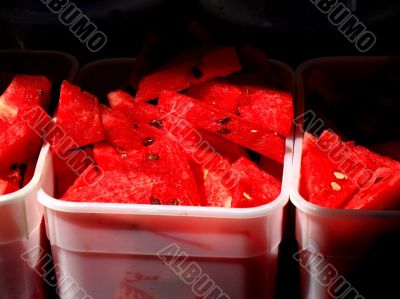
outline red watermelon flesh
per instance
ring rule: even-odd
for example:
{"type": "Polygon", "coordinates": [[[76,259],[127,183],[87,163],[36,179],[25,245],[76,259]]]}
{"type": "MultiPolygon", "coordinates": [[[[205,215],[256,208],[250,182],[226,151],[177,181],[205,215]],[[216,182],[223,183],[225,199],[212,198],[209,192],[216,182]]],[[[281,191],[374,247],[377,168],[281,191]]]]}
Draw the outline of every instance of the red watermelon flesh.
{"type": "Polygon", "coordinates": [[[125,109],[130,109],[135,101],[135,98],[133,97],[128,93],[122,90],[117,90],[110,92],[107,96],[108,101],[111,108],[117,108],[122,110],[125,109]]]}
{"type": "Polygon", "coordinates": [[[368,188],[357,193],[351,199],[343,208],[347,209],[382,210],[387,210],[400,208],[400,172],[398,169],[380,168],[375,173],[376,179],[373,185],[368,188]]]}
{"type": "Polygon", "coordinates": [[[106,140],[115,146],[124,149],[139,148],[141,144],[141,137],[139,133],[134,130],[134,122],[129,119],[125,114],[120,111],[114,109],[110,109],[105,106],[101,106],[101,119],[103,126],[106,140]]]}
{"type": "Polygon", "coordinates": [[[259,91],[254,91],[242,97],[239,103],[239,111],[242,118],[250,121],[255,122],[264,128],[275,132],[285,137],[289,136],[293,122],[294,114],[293,102],[291,94],[288,92],[265,88],[259,88],[259,91]]]}
{"type": "Polygon", "coordinates": [[[210,106],[186,96],[174,92],[164,91],[159,98],[159,103],[158,107],[163,110],[176,117],[185,118],[195,126],[206,130],[212,133],[217,134],[229,140],[275,160],[283,164],[284,150],[284,139],[274,133],[245,120],[235,115],[219,111],[210,106]]]}
{"type": "Polygon", "coordinates": [[[12,183],[6,180],[4,180],[0,178],[0,195],[3,195],[11,193],[17,191],[19,188],[19,186],[12,183]]]}
{"type": "Polygon", "coordinates": [[[39,151],[42,142],[40,136],[38,135],[28,126],[26,121],[18,117],[12,124],[5,124],[0,122],[0,172],[6,171],[14,164],[22,164],[36,156],[39,151]]]}
{"type": "Polygon", "coordinates": [[[38,105],[40,105],[46,109],[50,103],[52,83],[46,77],[40,76],[16,75],[11,82],[5,91],[0,97],[0,119],[10,124],[16,118],[19,113],[19,110],[24,109],[30,109],[38,105]]]}
{"type": "MultiPolygon", "coordinates": [[[[99,105],[97,98],[89,93],[81,91],[79,87],[75,86],[65,80],[62,84],[61,89],[59,103],[56,116],[57,116],[57,124],[64,130],[65,134],[75,142],[75,148],[77,148],[96,143],[104,139],[104,135],[100,118],[99,105]]],[[[62,141],[59,136],[56,136],[54,142],[54,148],[63,152],[74,148],[70,146],[61,149],[57,149],[62,143],[62,141]]]]}
{"type": "MultiPolygon", "coordinates": [[[[143,149],[131,156],[125,157],[129,160],[130,170],[123,166],[119,167],[119,163],[108,164],[108,168],[104,172],[104,177],[90,189],[86,184],[83,179],[79,178],[62,199],[69,200],[130,203],[143,203],[175,205],[200,205],[200,200],[195,180],[187,162],[178,146],[174,145],[168,138],[143,149]],[[110,170],[114,167],[118,169],[110,170]]],[[[95,156],[100,161],[98,156],[95,151],[95,156]]],[[[115,154],[111,152],[111,157],[115,154]]]]}
{"type": "Polygon", "coordinates": [[[198,184],[200,193],[202,194],[203,204],[204,206],[223,207],[230,208],[232,201],[232,192],[229,184],[224,183],[223,180],[225,177],[225,180],[229,179],[231,167],[231,164],[226,160],[222,159],[211,164],[205,165],[193,164],[193,170],[196,176],[196,180],[198,184]]]}
{"type": "Polygon", "coordinates": [[[142,102],[155,99],[159,97],[160,93],[164,90],[181,91],[187,88],[193,84],[204,82],[217,77],[222,77],[230,74],[239,71],[241,67],[234,48],[220,48],[211,50],[204,54],[195,58],[190,56],[186,59],[176,59],[157,71],[146,76],[142,79],[139,85],[139,89],[136,95],[137,101],[142,102]]]}
{"type": "Polygon", "coordinates": [[[242,96],[242,93],[240,89],[234,85],[224,81],[220,80],[211,80],[204,83],[196,85],[192,85],[189,89],[185,94],[193,98],[197,99],[214,106],[218,110],[234,114],[238,114],[238,105],[240,100],[242,96]]]}
{"type": "Polygon", "coordinates": [[[303,196],[308,198],[310,202],[329,208],[339,208],[345,204],[351,196],[357,192],[357,187],[347,175],[342,173],[337,164],[334,164],[325,151],[321,150],[322,147],[318,145],[318,141],[315,137],[308,133],[304,134],[303,148],[301,180],[303,196]]]}
{"type": "Polygon", "coordinates": [[[256,164],[245,158],[241,158],[232,164],[232,170],[237,176],[239,178],[238,183],[233,189],[232,207],[237,208],[241,208],[254,207],[266,204],[276,199],[279,195],[281,191],[281,182],[267,173],[259,169],[256,164]]]}

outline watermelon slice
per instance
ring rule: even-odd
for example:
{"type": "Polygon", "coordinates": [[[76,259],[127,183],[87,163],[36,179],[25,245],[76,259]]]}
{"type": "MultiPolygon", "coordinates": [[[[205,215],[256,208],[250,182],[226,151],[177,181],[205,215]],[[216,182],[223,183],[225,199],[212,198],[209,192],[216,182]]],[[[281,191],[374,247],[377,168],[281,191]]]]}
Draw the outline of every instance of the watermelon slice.
{"type": "Polygon", "coordinates": [[[66,151],[72,149],[77,148],[96,143],[104,139],[104,135],[100,119],[99,104],[96,97],[86,92],[82,92],[79,87],[73,85],[66,81],[62,83],[58,108],[57,111],[57,123],[64,131],[66,136],[74,141],[74,145],[69,144],[67,145],[63,144],[62,139],[57,135],[54,140],[53,146],[58,151],[66,151]]]}
{"type": "Polygon", "coordinates": [[[348,209],[380,210],[388,210],[392,209],[394,210],[400,208],[400,173],[399,169],[379,168],[375,173],[376,180],[372,186],[355,194],[343,208],[348,209]]]}
{"type": "Polygon", "coordinates": [[[104,174],[94,186],[90,187],[83,178],[87,175],[87,172],[92,172],[96,169],[90,168],[85,172],[81,176],[67,192],[62,199],[69,200],[108,202],[151,204],[182,205],[200,205],[200,198],[194,177],[181,149],[165,136],[165,139],[155,143],[138,151],[131,155],[127,152],[120,155],[115,151],[108,147],[104,153],[100,152],[104,148],[103,144],[95,148],[95,158],[100,167],[105,169],[104,174]]]}
{"type": "Polygon", "coordinates": [[[191,86],[185,94],[193,98],[203,101],[208,104],[215,106],[215,108],[221,111],[230,113],[234,114],[238,114],[238,107],[239,101],[242,97],[242,93],[240,89],[234,85],[224,81],[220,80],[211,80],[204,83],[196,85],[191,86]]]}
{"type": "Polygon", "coordinates": [[[337,135],[329,131],[324,131],[318,140],[308,133],[304,136],[302,167],[302,195],[308,198],[310,202],[331,208],[362,209],[389,209],[398,205],[399,193],[399,177],[400,163],[385,157],[380,156],[352,142],[343,143],[337,135]]]}
{"type": "Polygon", "coordinates": [[[259,169],[256,164],[245,158],[241,158],[232,164],[232,171],[237,174],[239,180],[238,184],[234,189],[234,194],[231,206],[235,208],[241,208],[254,207],[266,204],[276,199],[279,195],[281,191],[281,182],[267,173],[259,169]]]}
{"type": "Polygon", "coordinates": [[[176,59],[171,62],[159,70],[144,77],[139,85],[139,89],[136,95],[137,102],[143,102],[155,99],[159,97],[160,93],[164,90],[182,91],[193,84],[204,82],[217,77],[222,77],[238,71],[242,68],[241,67],[235,49],[227,47],[223,48],[214,49],[198,57],[193,57],[193,55],[182,59],[176,59]]]}
{"type": "Polygon", "coordinates": [[[207,165],[194,165],[194,171],[205,206],[242,208],[253,207],[269,203],[278,197],[281,189],[281,185],[280,181],[259,169],[255,164],[243,156],[231,165],[226,159],[215,160],[207,165]]]}
{"type": "Polygon", "coordinates": [[[208,105],[202,103],[184,95],[168,91],[165,91],[160,95],[158,107],[172,115],[186,119],[198,128],[204,129],[212,133],[217,134],[229,140],[282,163],[284,155],[284,139],[273,132],[265,129],[232,114],[221,112],[208,105]]]}
{"type": "Polygon", "coordinates": [[[323,151],[316,138],[307,132],[304,136],[303,146],[302,167],[301,177],[302,183],[302,195],[310,200],[310,202],[329,208],[340,208],[348,201],[351,196],[357,192],[358,188],[348,176],[347,174],[341,172],[341,170],[337,164],[333,163],[333,160],[328,156],[327,151],[323,151]]]}
{"type": "Polygon", "coordinates": [[[239,110],[241,117],[249,121],[255,122],[264,128],[276,132],[282,136],[287,137],[289,136],[293,122],[294,114],[293,102],[291,94],[288,92],[265,88],[260,87],[258,90],[254,90],[249,94],[242,97],[239,103],[239,110]]]}
{"type": "Polygon", "coordinates": [[[24,108],[29,109],[39,105],[46,109],[49,104],[51,96],[51,83],[45,76],[41,76],[16,75],[11,82],[5,91],[0,97],[0,119],[10,124],[16,118],[19,110],[24,108]]]}

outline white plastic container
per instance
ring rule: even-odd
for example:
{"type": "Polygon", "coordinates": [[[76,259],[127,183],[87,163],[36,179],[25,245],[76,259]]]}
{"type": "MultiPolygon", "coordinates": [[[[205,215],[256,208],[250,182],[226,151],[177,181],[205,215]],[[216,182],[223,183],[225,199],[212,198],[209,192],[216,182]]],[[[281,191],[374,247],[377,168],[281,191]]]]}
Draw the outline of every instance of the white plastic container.
{"type": "MultiPolygon", "coordinates": [[[[23,188],[10,194],[0,196],[0,217],[1,221],[0,232],[0,299],[40,299],[45,298],[45,283],[39,273],[43,272],[39,269],[39,256],[37,261],[38,265],[33,264],[29,265],[20,255],[39,247],[45,252],[47,248],[43,218],[43,207],[37,202],[37,193],[43,182],[43,171],[45,167],[45,156],[43,153],[38,159],[34,175],[31,181],[23,188]]],[[[48,76],[51,80],[60,82],[65,78],[73,79],[78,69],[78,64],[75,58],[64,53],[45,51],[15,51],[0,51],[0,63],[3,71],[20,74],[40,74],[48,76]]]]}
{"type": "MultiPolygon", "coordinates": [[[[60,298],[94,298],[98,299],[123,298],[155,298],[159,299],[182,298],[241,298],[274,298],[277,271],[278,249],[282,236],[285,207],[288,201],[288,190],[290,182],[293,137],[287,139],[282,191],[279,197],[271,203],[260,207],[245,209],[117,204],[66,202],[52,198],[52,188],[39,191],[39,200],[46,208],[45,214],[47,234],[51,244],[53,256],[65,275],[58,276],[60,298]],[[193,289],[199,286],[192,281],[188,273],[205,274],[204,281],[214,281],[197,294],[193,289]],[[64,283],[67,278],[80,288],[79,295],[68,297],[74,290],[69,283],[64,283]],[[175,263],[170,260],[179,255],[175,263]],[[180,264],[186,254],[188,258],[180,264]],[[170,269],[173,263],[175,270],[170,269]]],[[[286,65],[272,60],[271,65],[274,73],[288,89],[292,89],[293,73],[286,65]]],[[[46,181],[52,181],[54,176],[50,163],[45,172],[46,181]]],[[[95,67],[101,67],[101,62],[97,62],[95,67]]]]}
{"type": "MultiPolygon", "coordinates": [[[[398,286],[398,270],[400,266],[400,211],[377,211],[330,209],[324,208],[313,204],[304,199],[299,193],[303,135],[303,118],[298,116],[295,140],[292,187],[290,194],[291,200],[296,207],[296,237],[301,255],[294,256],[303,263],[300,267],[302,298],[312,299],[345,298],[400,298],[398,286]],[[334,293],[334,281],[341,275],[349,285],[344,285],[334,293]],[[322,256],[326,266],[331,265],[323,270],[323,264],[317,265],[320,259],[317,255],[322,256]],[[324,284],[324,275],[328,275],[324,284]],[[311,257],[316,258],[313,262],[311,257]]],[[[297,114],[302,116],[310,88],[307,83],[312,69],[322,70],[330,74],[330,78],[338,82],[344,82],[354,79],[365,80],[379,74],[395,60],[389,57],[333,57],[312,60],[305,63],[296,71],[296,85],[298,105],[297,114]]]]}

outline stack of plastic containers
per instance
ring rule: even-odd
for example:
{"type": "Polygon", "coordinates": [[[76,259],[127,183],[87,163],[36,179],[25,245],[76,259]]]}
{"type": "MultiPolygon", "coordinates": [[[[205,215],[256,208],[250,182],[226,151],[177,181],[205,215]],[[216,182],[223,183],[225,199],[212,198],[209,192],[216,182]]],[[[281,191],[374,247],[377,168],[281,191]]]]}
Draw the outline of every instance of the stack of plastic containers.
{"type": "MultiPolygon", "coordinates": [[[[37,193],[43,182],[43,171],[46,167],[43,153],[38,160],[33,178],[25,187],[11,194],[0,196],[0,217],[1,221],[0,234],[0,299],[35,299],[44,298],[45,294],[44,280],[40,276],[39,261],[41,256],[37,255],[33,258],[28,254],[38,249],[45,255],[47,241],[44,233],[43,218],[43,208],[37,200],[37,193]],[[29,263],[23,258],[29,255],[29,263]]],[[[0,51],[0,64],[3,71],[15,74],[38,74],[47,76],[55,84],[59,84],[62,79],[73,79],[78,69],[78,63],[74,58],[66,54],[55,52],[13,51],[0,51]]]]}
{"type": "MultiPolygon", "coordinates": [[[[288,201],[291,170],[293,138],[287,138],[282,191],[279,197],[271,203],[260,207],[245,209],[236,209],[201,207],[164,206],[66,202],[54,199],[51,187],[44,187],[39,193],[39,200],[45,207],[45,215],[47,231],[55,261],[62,270],[58,276],[60,298],[67,298],[73,293],[81,294],[77,298],[94,298],[98,299],[123,298],[238,298],[274,298],[277,271],[278,249],[281,241],[284,221],[285,207],[288,201]]],[[[85,77],[90,74],[97,74],[96,83],[107,82],[113,73],[123,73],[130,69],[134,60],[127,60],[122,64],[120,59],[114,64],[109,59],[91,64],[82,68],[78,82],[82,88],[96,92],[95,87],[85,86],[85,77]]],[[[288,91],[293,89],[293,73],[289,67],[277,61],[271,61],[271,68],[274,75],[288,91]]],[[[45,170],[44,182],[52,182],[55,176],[50,162],[45,170]]],[[[47,154],[46,159],[51,162],[47,147],[42,154],[47,154]]]]}

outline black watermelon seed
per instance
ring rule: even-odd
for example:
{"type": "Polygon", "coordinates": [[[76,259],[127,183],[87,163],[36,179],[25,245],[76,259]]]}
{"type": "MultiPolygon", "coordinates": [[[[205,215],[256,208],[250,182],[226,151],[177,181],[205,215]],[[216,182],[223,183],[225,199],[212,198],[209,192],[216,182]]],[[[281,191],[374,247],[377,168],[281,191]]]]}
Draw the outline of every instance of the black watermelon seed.
{"type": "Polygon", "coordinates": [[[192,67],[192,72],[196,79],[200,79],[202,76],[203,75],[200,69],[195,66],[192,67]]]}
{"type": "Polygon", "coordinates": [[[154,127],[161,129],[163,126],[163,125],[162,121],[158,119],[153,119],[155,120],[151,120],[149,124],[154,127]]]}
{"type": "Polygon", "coordinates": [[[222,128],[218,130],[217,133],[224,135],[231,134],[231,130],[230,130],[226,128],[222,128]]]}
{"type": "Polygon", "coordinates": [[[161,205],[161,201],[157,198],[152,196],[150,199],[150,203],[153,205],[161,205]]]}
{"type": "Polygon", "coordinates": [[[175,206],[180,204],[179,200],[178,199],[174,199],[171,201],[171,205],[175,205],[175,206]]]}
{"type": "Polygon", "coordinates": [[[159,159],[159,155],[157,154],[148,154],[147,157],[148,160],[150,160],[154,161],[159,159]]]}
{"type": "Polygon", "coordinates": [[[149,146],[154,143],[155,139],[151,137],[149,137],[145,139],[142,144],[145,146],[149,146]]]}
{"type": "Polygon", "coordinates": [[[136,123],[134,123],[133,127],[136,129],[140,128],[138,127],[140,126],[136,123]]]}
{"type": "Polygon", "coordinates": [[[217,121],[217,123],[222,125],[225,124],[229,123],[231,119],[228,117],[221,119],[217,121]]]}

